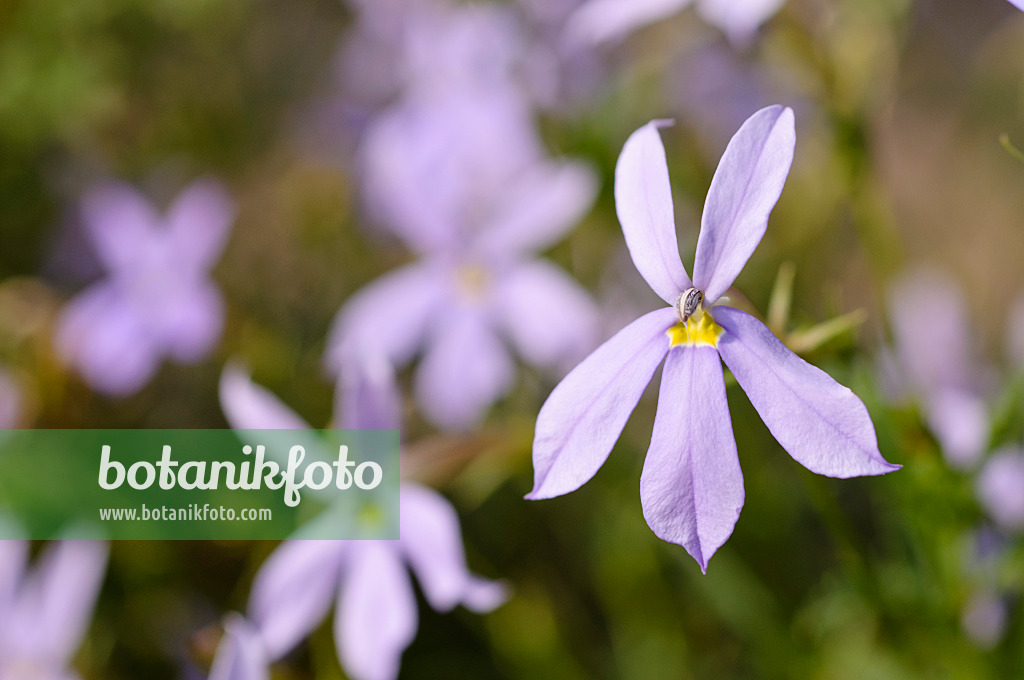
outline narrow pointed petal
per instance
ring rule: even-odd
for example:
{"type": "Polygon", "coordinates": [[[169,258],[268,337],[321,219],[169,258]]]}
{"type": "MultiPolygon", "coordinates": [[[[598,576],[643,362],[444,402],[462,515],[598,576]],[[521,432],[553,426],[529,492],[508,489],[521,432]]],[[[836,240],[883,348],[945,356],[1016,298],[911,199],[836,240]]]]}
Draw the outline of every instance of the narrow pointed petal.
{"type": "Polygon", "coordinates": [[[506,258],[517,254],[543,251],[559,241],[584,217],[593,204],[598,188],[597,178],[590,168],[580,163],[545,161],[537,164],[524,173],[508,187],[497,209],[495,219],[482,233],[475,250],[489,256],[506,258]]]}
{"type": "Polygon", "coordinates": [[[714,319],[725,331],[719,339],[718,349],[724,361],[775,438],[794,459],[815,473],[838,478],[882,474],[896,470],[902,466],[887,463],[879,452],[874,428],[864,403],[850,390],[839,384],[826,373],[797,357],[759,321],[746,313],[727,307],[716,307],[713,311],[714,319]]]}
{"type": "Polygon", "coordinates": [[[791,109],[773,105],[757,112],[744,123],[727,146],[712,181],[705,204],[694,264],[694,285],[704,291],[707,305],[713,304],[732,284],[765,234],[770,214],[781,194],[793,160],[795,145],[794,115],[791,109]]]}
{"type": "Polygon", "coordinates": [[[952,467],[963,470],[971,469],[979,460],[986,449],[988,443],[990,430],[990,417],[984,400],[972,393],[955,389],[944,389],[932,395],[926,402],[927,417],[928,425],[941,446],[943,454],[952,467]]]}
{"type": "Polygon", "coordinates": [[[745,45],[754,37],[760,25],[773,16],[785,2],[785,0],[699,0],[698,11],[705,21],[720,28],[734,45],[745,45]]]}
{"type": "Polygon", "coordinates": [[[362,352],[364,347],[370,347],[395,366],[401,366],[410,360],[420,347],[442,302],[449,299],[448,273],[439,267],[421,263],[414,263],[391,272],[366,285],[349,298],[336,316],[328,336],[325,358],[329,372],[336,377],[343,369],[347,354],[362,352]]]}
{"type": "MultiPolygon", "coordinates": [[[[466,564],[459,519],[453,507],[443,496],[425,487],[407,483],[402,485],[400,494],[401,512],[401,532],[400,547],[418,579],[425,596],[435,610],[446,611],[465,601],[476,604],[484,604],[489,596],[484,580],[473,577],[466,564]]],[[[489,584],[500,590],[500,584],[489,584]]]]}
{"type": "Polygon", "coordinates": [[[994,452],[980,472],[976,481],[976,491],[979,500],[986,511],[1000,527],[1009,532],[1018,532],[1024,528],[1024,451],[1009,447],[994,452]]]}
{"type": "Polygon", "coordinates": [[[394,680],[398,675],[402,653],[414,638],[418,624],[416,601],[409,576],[392,544],[384,541],[362,541],[353,552],[345,577],[336,611],[334,632],[339,659],[347,674],[354,680],[394,680]]]}
{"type": "Polygon", "coordinates": [[[8,640],[26,658],[62,668],[69,662],[84,636],[92,617],[93,607],[101,587],[106,567],[108,548],[106,543],[98,541],[68,540],[50,544],[26,579],[15,603],[4,615],[13,621],[18,621],[19,625],[7,633],[14,635],[14,641],[8,640]]]}
{"type": "Polygon", "coordinates": [[[663,372],[657,412],[650,447],[644,464],[640,488],[645,519],[656,535],[666,541],[683,546],[705,572],[712,555],[732,534],[744,502],[743,480],[731,424],[720,357],[711,346],[683,346],[669,351],[663,372]]]}
{"type": "Polygon", "coordinates": [[[653,121],[634,132],[626,142],[617,162],[614,189],[617,213],[630,254],[637,269],[655,292],[667,302],[674,303],[679,294],[692,285],[679,256],[670,183],[664,148],[658,132],[661,121],[653,121]]]}
{"type": "Polygon", "coordinates": [[[619,40],[643,26],[654,23],[671,15],[689,5],[692,0],[591,0],[585,3],[570,16],[566,30],[566,39],[573,45],[592,45],[619,40]]]}
{"type": "Polygon", "coordinates": [[[402,401],[392,366],[380,354],[365,352],[360,356],[351,357],[342,371],[335,394],[334,419],[335,426],[345,429],[401,429],[402,401]]]}
{"type": "Polygon", "coordinates": [[[673,308],[663,308],[647,314],[627,326],[597,349],[564,378],[552,392],[538,415],[533,450],[535,485],[527,498],[533,500],[555,497],[575,490],[594,476],[606,459],[635,407],[669,348],[666,332],[677,320],[673,308]]]}
{"type": "Polygon", "coordinates": [[[219,646],[210,669],[209,680],[269,680],[268,660],[259,635],[253,626],[238,615],[230,615],[225,622],[225,634],[219,646]]]}
{"type": "Polygon", "coordinates": [[[206,179],[197,181],[188,187],[175,201],[168,211],[166,220],[170,238],[182,262],[198,271],[206,271],[216,263],[225,247],[235,215],[234,205],[226,189],[216,180],[206,179]]]}
{"type": "Polygon", "coordinates": [[[261,567],[254,580],[249,603],[249,615],[263,640],[268,658],[274,660],[281,658],[312,632],[326,617],[340,585],[342,564],[347,545],[345,541],[317,540],[289,540],[281,543],[261,567]]]}
{"type": "Polygon", "coordinates": [[[508,352],[482,310],[455,306],[439,317],[434,337],[430,338],[428,348],[417,370],[414,387],[417,400],[425,416],[434,424],[447,430],[465,430],[477,424],[484,418],[489,407],[510,388],[516,371],[508,352]]]}
{"type": "Polygon", "coordinates": [[[7,608],[15,593],[26,567],[28,556],[28,542],[20,540],[0,540],[0,610],[7,608]]]}
{"type": "Polygon", "coordinates": [[[309,429],[309,425],[267,389],[253,382],[247,372],[236,364],[229,364],[223,371],[219,386],[221,407],[230,426],[235,429],[309,429]]]}
{"type": "Polygon", "coordinates": [[[131,266],[137,261],[139,252],[148,248],[154,237],[159,233],[160,217],[146,198],[129,185],[117,182],[108,182],[89,191],[83,199],[81,210],[84,225],[100,260],[112,272],[131,266]]]}
{"type": "Polygon", "coordinates": [[[526,362],[539,367],[570,367],[596,346],[600,329],[600,311],[586,290],[561,270],[547,262],[536,260],[513,268],[499,283],[496,292],[495,311],[504,332],[520,355],[526,362]]]}

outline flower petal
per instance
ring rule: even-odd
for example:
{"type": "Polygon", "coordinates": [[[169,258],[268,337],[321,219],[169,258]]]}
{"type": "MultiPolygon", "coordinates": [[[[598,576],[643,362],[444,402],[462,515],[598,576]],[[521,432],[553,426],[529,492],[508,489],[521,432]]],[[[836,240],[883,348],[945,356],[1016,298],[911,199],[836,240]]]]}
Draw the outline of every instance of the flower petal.
{"type": "Polygon", "coordinates": [[[261,640],[257,632],[251,624],[236,614],[228,615],[225,624],[225,633],[211,665],[209,680],[269,680],[268,660],[261,640]]]}
{"type": "Polygon", "coordinates": [[[615,197],[617,213],[630,254],[637,269],[655,292],[667,302],[674,303],[679,294],[692,285],[679,256],[670,183],[664,148],[657,130],[664,121],[653,121],[634,132],[626,142],[619,157],[615,172],[615,197]]]}
{"type": "Polygon", "coordinates": [[[698,12],[705,21],[720,28],[734,45],[744,45],[752,39],[760,25],[773,16],[785,2],[785,0],[699,0],[698,5],[698,12]]]}
{"type": "Polygon", "coordinates": [[[1014,448],[1004,448],[992,454],[977,478],[976,489],[979,500],[986,511],[1002,529],[1015,532],[1024,528],[1024,452],[1014,448]]]}
{"type": "Polygon", "coordinates": [[[197,363],[211,352],[222,334],[224,319],[224,302],[219,290],[209,282],[197,282],[190,285],[185,283],[176,293],[167,296],[159,317],[151,320],[159,325],[159,334],[169,356],[180,363],[197,363]]]}
{"type": "Polygon", "coordinates": [[[307,423],[278,399],[272,392],[253,382],[247,372],[236,363],[229,363],[222,373],[219,389],[221,407],[231,428],[242,430],[253,429],[311,429],[307,423]]]}
{"type": "Polygon", "coordinates": [[[89,191],[82,200],[81,211],[85,227],[90,236],[97,255],[110,272],[114,272],[127,266],[133,266],[139,252],[149,247],[150,242],[159,234],[160,216],[146,198],[128,184],[117,182],[108,182],[89,191]]]}
{"type": "Polygon", "coordinates": [[[544,161],[536,164],[523,173],[508,187],[496,209],[495,219],[481,234],[475,249],[485,255],[504,258],[520,253],[541,251],[560,241],[582,218],[592,206],[598,189],[595,173],[583,163],[544,161]]]}
{"type": "Polygon", "coordinates": [[[339,659],[347,674],[355,680],[393,680],[397,677],[402,653],[415,637],[418,624],[418,615],[415,597],[409,577],[391,543],[382,541],[361,541],[353,552],[343,584],[335,617],[334,633],[339,659]]]}
{"type": "Polygon", "coordinates": [[[665,364],[651,443],[644,465],[640,489],[645,519],[655,534],[664,540],[683,546],[705,572],[710,558],[732,533],[744,502],[743,480],[732,430],[720,357],[711,346],[682,346],[669,351],[665,364]]]}
{"type": "Polygon", "coordinates": [[[196,271],[206,271],[216,263],[225,246],[236,213],[231,197],[220,182],[208,178],[195,182],[183,191],[168,210],[166,221],[171,242],[182,262],[196,271]]]}
{"type": "Polygon", "coordinates": [[[312,632],[327,615],[341,582],[342,562],[348,545],[345,541],[323,540],[288,540],[281,543],[261,567],[254,580],[248,607],[249,615],[264,641],[267,657],[272,660],[280,659],[312,632]]]}
{"type": "MultiPolygon", "coordinates": [[[[501,584],[486,582],[473,576],[466,565],[459,519],[454,509],[445,498],[433,490],[414,484],[402,484],[400,495],[401,511],[401,532],[400,547],[418,579],[427,600],[435,610],[443,612],[468,599],[471,604],[490,604],[488,591],[505,591],[501,584]]],[[[487,609],[494,608],[504,600],[500,600],[487,609]]]]}
{"type": "Polygon", "coordinates": [[[579,360],[596,345],[600,328],[600,313],[595,302],[583,288],[561,270],[546,262],[538,260],[517,266],[501,279],[496,290],[495,309],[499,322],[515,348],[525,361],[535,366],[552,367],[579,360]]]}
{"type": "Polygon", "coordinates": [[[606,459],[635,407],[669,348],[669,340],[665,332],[677,320],[672,308],[662,308],[637,319],[603,344],[566,376],[550,395],[538,415],[533,450],[535,485],[527,498],[533,500],[555,497],[575,490],[594,476],[606,459]]]}
{"type": "Polygon", "coordinates": [[[449,275],[437,266],[418,262],[398,269],[383,276],[363,287],[350,298],[337,314],[328,337],[326,355],[327,369],[335,376],[344,369],[346,354],[355,352],[358,357],[365,347],[371,348],[397,367],[409,361],[420,347],[433,320],[434,314],[441,303],[450,297],[449,275]]]}
{"type": "Polygon", "coordinates": [[[727,146],[712,181],[705,204],[694,264],[694,285],[705,292],[705,305],[711,305],[730,287],[761,240],[766,230],[770,213],[780,196],[793,160],[795,145],[794,115],[791,109],[772,105],[757,112],[744,123],[727,146]]]}
{"type": "Polygon", "coordinates": [[[631,0],[627,2],[620,0],[590,0],[579,7],[570,17],[567,24],[566,33],[567,40],[572,44],[583,45],[594,45],[605,42],[619,40],[643,26],[654,23],[671,15],[689,5],[692,0],[631,0]]]}
{"type": "Polygon", "coordinates": [[[775,438],[792,457],[813,472],[832,477],[846,478],[855,476],[884,474],[901,468],[885,461],[879,451],[873,425],[864,403],[849,389],[839,384],[826,373],[797,357],[759,321],[746,313],[727,307],[716,307],[713,311],[714,319],[725,331],[719,339],[718,349],[723,359],[775,438]]]}
{"type": "Polygon", "coordinates": [[[926,403],[928,426],[935,435],[942,449],[944,455],[952,466],[962,470],[971,468],[979,459],[985,450],[989,438],[990,424],[988,409],[983,399],[974,394],[962,390],[952,389],[944,389],[934,394],[926,403]]]}
{"type": "Polygon", "coordinates": [[[397,385],[393,369],[388,362],[379,355],[367,352],[359,357],[351,357],[342,371],[335,394],[334,411],[334,426],[346,429],[401,429],[402,398],[397,385]]]}
{"type": "Polygon", "coordinates": [[[425,416],[438,427],[449,430],[464,430],[480,422],[491,405],[509,389],[516,371],[506,349],[491,327],[490,321],[480,309],[458,306],[451,308],[437,319],[435,331],[415,376],[414,387],[417,400],[425,416]]]}

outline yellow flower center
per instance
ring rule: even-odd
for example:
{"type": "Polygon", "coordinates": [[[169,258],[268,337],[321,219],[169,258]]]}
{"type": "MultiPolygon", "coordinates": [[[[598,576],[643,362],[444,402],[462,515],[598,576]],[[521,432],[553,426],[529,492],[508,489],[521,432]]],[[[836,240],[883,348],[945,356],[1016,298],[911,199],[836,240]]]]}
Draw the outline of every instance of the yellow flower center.
{"type": "Polygon", "coordinates": [[[699,310],[684,323],[677,323],[668,329],[666,333],[670,340],[670,347],[685,345],[700,345],[717,346],[717,340],[724,330],[715,323],[713,318],[709,312],[704,310],[699,310]]]}
{"type": "Polygon", "coordinates": [[[485,297],[492,283],[492,278],[490,272],[482,267],[474,265],[466,265],[458,269],[456,275],[457,288],[467,301],[476,302],[485,297]]]}

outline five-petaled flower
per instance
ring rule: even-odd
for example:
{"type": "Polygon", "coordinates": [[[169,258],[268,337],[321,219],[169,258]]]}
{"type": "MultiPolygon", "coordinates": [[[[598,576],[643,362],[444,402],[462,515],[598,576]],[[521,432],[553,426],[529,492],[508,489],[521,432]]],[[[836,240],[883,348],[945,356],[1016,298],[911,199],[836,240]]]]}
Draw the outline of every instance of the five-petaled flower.
{"type": "Polygon", "coordinates": [[[653,290],[671,306],[641,316],[596,350],[555,388],[538,415],[533,452],[536,484],[527,499],[548,499],[575,490],[592,477],[603,464],[658,366],[665,362],[653,432],[640,483],[643,512],[650,527],[661,539],[682,545],[705,571],[710,556],[730,537],[744,501],[743,481],[731,426],[721,361],[725,362],[775,438],[792,457],[815,473],[842,478],[886,473],[900,468],[883,459],[867,409],[858,397],[822,371],[800,359],[753,316],[719,303],[764,235],[770,212],[781,194],[795,151],[794,115],[790,109],[776,106],[761,110],[746,121],[728,145],[711,184],[705,205],[692,282],[679,258],[667,164],[656,121],[643,126],[627,140],[617,164],[615,182],[617,212],[633,262],[653,290]]]}

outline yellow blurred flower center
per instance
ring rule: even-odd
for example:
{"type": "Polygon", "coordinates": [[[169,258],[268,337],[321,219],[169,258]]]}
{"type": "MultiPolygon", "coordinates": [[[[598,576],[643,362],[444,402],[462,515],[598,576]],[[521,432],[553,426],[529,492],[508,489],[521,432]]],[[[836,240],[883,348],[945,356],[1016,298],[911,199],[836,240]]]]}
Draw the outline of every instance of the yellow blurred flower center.
{"type": "Polygon", "coordinates": [[[695,314],[690,317],[685,324],[678,322],[666,331],[672,347],[683,345],[706,345],[715,347],[723,329],[715,323],[710,313],[699,309],[695,314]]]}
{"type": "Polygon", "coordinates": [[[471,301],[477,301],[484,297],[488,290],[491,284],[491,273],[482,267],[474,265],[468,265],[458,268],[456,275],[456,283],[461,294],[471,301]]]}

